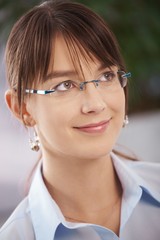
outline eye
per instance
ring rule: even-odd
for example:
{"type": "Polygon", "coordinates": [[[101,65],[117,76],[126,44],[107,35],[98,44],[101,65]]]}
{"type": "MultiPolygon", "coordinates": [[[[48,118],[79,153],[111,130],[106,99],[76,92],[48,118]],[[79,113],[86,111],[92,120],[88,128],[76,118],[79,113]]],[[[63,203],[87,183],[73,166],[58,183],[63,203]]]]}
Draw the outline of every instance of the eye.
{"type": "Polygon", "coordinates": [[[114,72],[110,71],[111,72],[107,72],[102,75],[99,80],[107,82],[105,81],[110,82],[111,82],[115,80],[116,80],[116,74],[114,72]]]}
{"type": "Polygon", "coordinates": [[[75,87],[75,85],[73,81],[69,80],[62,82],[55,86],[54,89],[56,91],[63,92],[71,89],[75,87]]]}

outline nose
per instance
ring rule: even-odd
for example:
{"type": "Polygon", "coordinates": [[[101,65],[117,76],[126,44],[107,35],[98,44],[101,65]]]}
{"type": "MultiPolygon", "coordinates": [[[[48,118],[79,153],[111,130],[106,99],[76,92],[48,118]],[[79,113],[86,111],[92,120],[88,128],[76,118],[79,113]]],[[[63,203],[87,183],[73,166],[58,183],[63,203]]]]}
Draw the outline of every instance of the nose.
{"type": "Polygon", "coordinates": [[[81,111],[82,109],[82,113],[87,114],[97,114],[101,112],[106,108],[106,104],[103,97],[104,97],[99,91],[97,86],[93,83],[91,82],[85,86],[85,90],[81,93],[83,94],[82,106],[81,111]]]}

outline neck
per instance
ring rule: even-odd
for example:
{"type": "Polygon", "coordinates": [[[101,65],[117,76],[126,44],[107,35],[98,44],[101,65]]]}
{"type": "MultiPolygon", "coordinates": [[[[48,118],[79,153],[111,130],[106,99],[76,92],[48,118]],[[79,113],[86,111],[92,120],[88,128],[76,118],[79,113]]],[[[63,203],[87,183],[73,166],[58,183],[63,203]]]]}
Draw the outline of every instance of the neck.
{"type": "Polygon", "coordinates": [[[107,213],[114,205],[118,203],[121,196],[121,187],[113,166],[112,161],[109,155],[99,159],[93,159],[89,161],[83,161],[85,160],[77,161],[70,159],[52,159],[44,158],[46,159],[43,164],[43,170],[44,180],[47,187],[51,195],[57,203],[61,209],[63,214],[74,221],[83,220],[83,222],[88,221],[86,222],[100,223],[104,222],[107,213]]]}

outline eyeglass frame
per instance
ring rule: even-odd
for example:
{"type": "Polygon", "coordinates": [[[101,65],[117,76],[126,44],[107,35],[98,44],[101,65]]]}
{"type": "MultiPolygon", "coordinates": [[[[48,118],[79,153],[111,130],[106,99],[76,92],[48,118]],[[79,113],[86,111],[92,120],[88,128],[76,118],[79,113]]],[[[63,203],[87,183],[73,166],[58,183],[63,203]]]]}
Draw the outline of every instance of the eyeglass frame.
{"type": "MultiPolygon", "coordinates": [[[[49,90],[45,90],[29,89],[25,89],[25,93],[33,94],[44,95],[50,94],[56,92],[56,89],[49,90]]],[[[80,83],[76,85],[79,85],[79,90],[82,91],[84,90],[84,86],[88,83],[95,83],[95,84],[97,87],[99,83],[103,81],[101,80],[92,80],[88,81],[80,82],[80,83]]],[[[124,74],[120,76],[123,78],[127,78],[126,79],[129,77],[131,77],[131,72],[128,72],[126,73],[123,71],[118,70],[117,73],[122,73],[124,74]]],[[[127,82],[127,81],[123,84],[119,79],[122,88],[124,88],[126,86],[127,82]]]]}

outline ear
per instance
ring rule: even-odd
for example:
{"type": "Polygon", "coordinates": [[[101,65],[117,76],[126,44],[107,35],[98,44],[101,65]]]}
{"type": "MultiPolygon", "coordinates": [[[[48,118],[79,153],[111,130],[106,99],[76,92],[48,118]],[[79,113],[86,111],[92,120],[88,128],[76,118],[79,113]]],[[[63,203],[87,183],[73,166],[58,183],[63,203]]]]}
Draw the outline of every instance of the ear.
{"type": "Polygon", "coordinates": [[[31,127],[35,126],[36,122],[35,121],[31,115],[27,110],[26,105],[26,103],[23,103],[22,108],[21,110],[18,103],[18,101],[17,96],[15,92],[13,92],[15,91],[10,89],[6,91],[5,96],[5,100],[7,105],[10,110],[18,120],[19,120],[26,125],[26,126],[31,127]]]}

